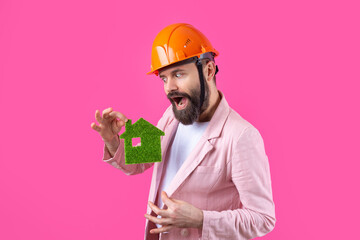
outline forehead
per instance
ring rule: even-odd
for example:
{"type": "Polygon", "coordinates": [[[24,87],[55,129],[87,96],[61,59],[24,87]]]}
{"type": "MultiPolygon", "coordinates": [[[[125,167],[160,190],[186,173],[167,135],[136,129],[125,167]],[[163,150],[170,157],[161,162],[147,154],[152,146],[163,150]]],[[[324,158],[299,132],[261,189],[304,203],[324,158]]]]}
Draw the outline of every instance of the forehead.
{"type": "Polygon", "coordinates": [[[176,66],[171,66],[171,65],[159,71],[159,75],[160,77],[168,75],[175,72],[182,71],[191,71],[195,69],[196,71],[196,68],[195,63],[188,63],[184,64],[176,66]]]}

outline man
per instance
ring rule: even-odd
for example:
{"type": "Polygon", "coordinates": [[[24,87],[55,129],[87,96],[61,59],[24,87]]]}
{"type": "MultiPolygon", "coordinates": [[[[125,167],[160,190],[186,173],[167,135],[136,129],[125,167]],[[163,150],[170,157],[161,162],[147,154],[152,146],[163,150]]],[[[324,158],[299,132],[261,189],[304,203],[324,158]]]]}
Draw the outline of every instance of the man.
{"type": "Polygon", "coordinates": [[[172,24],[161,31],[154,40],[153,46],[151,72],[159,76],[164,81],[164,90],[171,104],[159,121],[157,127],[166,133],[161,142],[163,162],[125,165],[123,139],[119,139],[118,134],[127,120],[126,116],[110,108],[103,110],[102,117],[97,109],[95,115],[99,125],[92,123],[91,127],[100,134],[104,142],[104,160],[129,175],[140,173],[154,165],[146,219],[145,239],[249,239],[267,234],[275,227],[275,212],[273,203],[269,165],[262,138],[258,130],[229,107],[223,94],[217,89],[215,76],[217,69],[213,58],[218,54],[209,41],[200,31],[188,24],[172,24]]]}

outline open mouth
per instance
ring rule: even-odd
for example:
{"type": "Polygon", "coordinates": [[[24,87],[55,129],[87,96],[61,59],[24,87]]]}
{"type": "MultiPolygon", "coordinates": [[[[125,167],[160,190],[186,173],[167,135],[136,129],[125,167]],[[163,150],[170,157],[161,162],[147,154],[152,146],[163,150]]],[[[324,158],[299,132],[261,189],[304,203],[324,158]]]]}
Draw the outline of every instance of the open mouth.
{"type": "Polygon", "coordinates": [[[177,109],[180,110],[184,109],[187,106],[188,100],[186,97],[172,97],[172,99],[176,105],[177,109]]]}

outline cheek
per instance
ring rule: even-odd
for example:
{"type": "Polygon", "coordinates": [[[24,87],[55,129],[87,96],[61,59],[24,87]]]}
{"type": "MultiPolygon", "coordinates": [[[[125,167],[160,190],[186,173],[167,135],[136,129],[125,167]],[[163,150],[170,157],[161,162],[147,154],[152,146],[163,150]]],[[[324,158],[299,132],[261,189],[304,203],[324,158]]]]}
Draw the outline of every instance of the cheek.
{"type": "Polygon", "coordinates": [[[163,87],[164,91],[166,95],[168,94],[166,86],[166,84],[164,82],[163,87]]]}
{"type": "Polygon", "coordinates": [[[198,89],[200,88],[200,84],[199,80],[195,78],[196,79],[192,78],[188,83],[186,86],[186,88],[188,92],[194,90],[198,89]]]}
{"type": "Polygon", "coordinates": [[[179,89],[180,87],[183,91],[184,90],[188,91],[194,88],[196,88],[197,84],[197,78],[192,75],[188,75],[182,79],[181,80],[180,82],[179,80],[179,89]]]}
{"type": "Polygon", "coordinates": [[[198,72],[196,71],[197,72],[193,72],[189,77],[191,78],[190,83],[192,88],[196,88],[196,87],[200,86],[200,82],[198,72]]]}

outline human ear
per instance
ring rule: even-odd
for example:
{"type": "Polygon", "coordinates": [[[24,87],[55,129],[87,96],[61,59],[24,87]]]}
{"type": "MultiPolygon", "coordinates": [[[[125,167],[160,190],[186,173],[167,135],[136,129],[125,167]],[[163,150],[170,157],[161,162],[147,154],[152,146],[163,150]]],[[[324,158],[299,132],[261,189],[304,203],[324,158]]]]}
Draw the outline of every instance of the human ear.
{"type": "Polygon", "coordinates": [[[205,74],[207,81],[209,81],[210,82],[213,78],[215,74],[216,65],[215,64],[213,61],[208,61],[210,62],[206,63],[205,72],[204,76],[205,74]]]}

